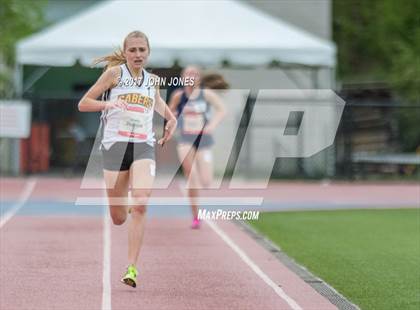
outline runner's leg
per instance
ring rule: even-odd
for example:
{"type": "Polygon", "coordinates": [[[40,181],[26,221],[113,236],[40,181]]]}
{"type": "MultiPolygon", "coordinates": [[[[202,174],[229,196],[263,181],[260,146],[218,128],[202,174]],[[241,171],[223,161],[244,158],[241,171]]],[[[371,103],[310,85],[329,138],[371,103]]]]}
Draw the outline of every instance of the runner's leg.
{"type": "Polygon", "coordinates": [[[146,215],[146,209],[147,201],[150,195],[155,175],[155,161],[151,159],[143,159],[134,161],[130,168],[131,178],[131,185],[132,191],[131,193],[133,205],[131,209],[131,220],[129,224],[128,241],[128,258],[129,264],[135,265],[138,259],[139,254],[143,239],[146,215]]]}
{"type": "Polygon", "coordinates": [[[198,173],[200,180],[200,184],[201,184],[203,188],[208,188],[212,185],[213,179],[213,164],[212,153],[211,148],[205,148],[201,149],[201,147],[197,152],[195,160],[196,166],[197,164],[198,173]]]}
{"type": "Polygon", "coordinates": [[[189,144],[179,144],[177,148],[180,161],[182,163],[183,173],[187,180],[187,187],[193,218],[193,219],[197,219],[198,215],[198,189],[200,185],[196,173],[192,173],[194,166],[194,160],[196,152],[196,149],[189,144]]]}
{"type": "Polygon", "coordinates": [[[127,202],[129,179],[129,171],[113,171],[104,169],[104,178],[107,189],[107,193],[109,204],[109,209],[112,220],[115,225],[122,225],[125,221],[127,217],[127,202]]]}

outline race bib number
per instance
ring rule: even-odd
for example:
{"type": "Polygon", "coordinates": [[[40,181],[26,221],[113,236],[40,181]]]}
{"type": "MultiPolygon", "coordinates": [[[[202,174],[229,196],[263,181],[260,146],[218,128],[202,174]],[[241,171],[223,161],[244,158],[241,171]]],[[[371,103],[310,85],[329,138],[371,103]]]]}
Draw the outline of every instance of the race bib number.
{"type": "Polygon", "coordinates": [[[121,121],[120,119],[118,133],[119,135],[132,138],[147,139],[147,124],[145,110],[141,107],[131,107],[129,106],[126,111],[122,112],[121,121]]]}
{"type": "Polygon", "coordinates": [[[204,127],[205,123],[204,115],[201,113],[194,113],[190,112],[192,113],[185,113],[183,117],[183,133],[188,134],[200,134],[202,131],[204,127]]]}

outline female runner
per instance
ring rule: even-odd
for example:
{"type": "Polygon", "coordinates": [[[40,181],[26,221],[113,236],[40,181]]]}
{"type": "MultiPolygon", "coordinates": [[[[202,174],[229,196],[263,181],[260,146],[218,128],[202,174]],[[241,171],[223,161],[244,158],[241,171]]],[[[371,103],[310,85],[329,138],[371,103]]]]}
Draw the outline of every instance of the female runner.
{"type": "Polygon", "coordinates": [[[101,117],[103,133],[101,148],[103,155],[103,170],[109,204],[110,217],[115,225],[121,225],[126,221],[128,212],[128,193],[131,186],[131,218],[128,231],[128,265],[127,270],[121,281],[129,286],[136,287],[137,270],[136,265],[143,239],[147,199],[150,195],[155,175],[155,139],[153,129],[153,115],[154,109],[167,120],[163,137],[157,143],[162,145],[171,138],[176,128],[177,122],[175,118],[160,95],[158,86],[158,77],[147,72],[144,68],[150,54],[150,48],[147,36],[139,31],[133,31],[126,36],[123,43],[123,49],[118,51],[111,55],[100,58],[97,62],[106,62],[106,70],[78,103],[79,110],[83,112],[91,112],[102,111],[101,117]],[[96,100],[103,93],[103,101],[96,100]]]}
{"type": "Polygon", "coordinates": [[[200,228],[200,222],[198,216],[198,188],[207,188],[211,185],[213,178],[213,166],[211,146],[215,143],[212,134],[226,114],[224,105],[218,95],[212,90],[202,88],[200,70],[194,66],[187,66],[182,73],[182,78],[186,81],[194,81],[194,83],[189,83],[181,89],[175,91],[170,100],[169,105],[170,109],[178,118],[178,123],[180,132],[177,149],[179,158],[182,165],[184,174],[188,181],[188,195],[189,195],[193,219],[191,228],[196,229],[200,228]],[[214,115],[210,118],[210,110],[211,106],[215,111],[214,115]]]}

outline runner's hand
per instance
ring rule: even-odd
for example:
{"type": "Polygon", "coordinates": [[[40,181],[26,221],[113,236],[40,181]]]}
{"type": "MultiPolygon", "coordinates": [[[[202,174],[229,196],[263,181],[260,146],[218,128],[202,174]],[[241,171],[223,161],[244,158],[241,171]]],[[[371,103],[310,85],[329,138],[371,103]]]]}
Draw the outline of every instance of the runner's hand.
{"type": "Polygon", "coordinates": [[[117,99],[116,101],[110,101],[105,104],[105,106],[104,110],[115,109],[113,108],[124,110],[128,109],[127,108],[127,103],[126,101],[121,99],[117,99]]]}
{"type": "Polygon", "coordinates": [[[164,136],[158,141],[158,144],[163,146],[165,143],[171,139],[176,129],[177,125],[177,120],[175,119],[170,119],[166,124],[164,132],[164,136]]]}
{"type": "Polygon", "coordinates": [[[215,128],[211,125],[209,124],[205,126],[202,131],[204,133],[202,134],[210,135],[214,132],[215,128]]]}

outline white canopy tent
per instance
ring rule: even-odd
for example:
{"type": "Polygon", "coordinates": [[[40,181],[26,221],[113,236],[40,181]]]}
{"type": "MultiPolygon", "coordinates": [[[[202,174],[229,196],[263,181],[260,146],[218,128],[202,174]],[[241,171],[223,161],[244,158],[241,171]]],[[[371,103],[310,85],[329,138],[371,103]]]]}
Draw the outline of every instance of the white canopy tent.
{"type": "Polygon", "coordinates": [[[124,37],[132,30],[141,30],[149,36],[151,48],[150,66],[161,67],[171,67],[176,59],[181,64],[216,65],[227,59],[231,64],[246,65],[262,65],[274,60],[284,63],[321,67],[335,67],[335,45],[259,11],[256,9],[238,1],[131,1],[109,0],[100,3],[75,16],[20,41],[17,46],[17,61],[19,65],[60,66],[73,66],[78,60],[82,65],[90,66],[95,58],[108,54],[121,45],[124,37]]]}

